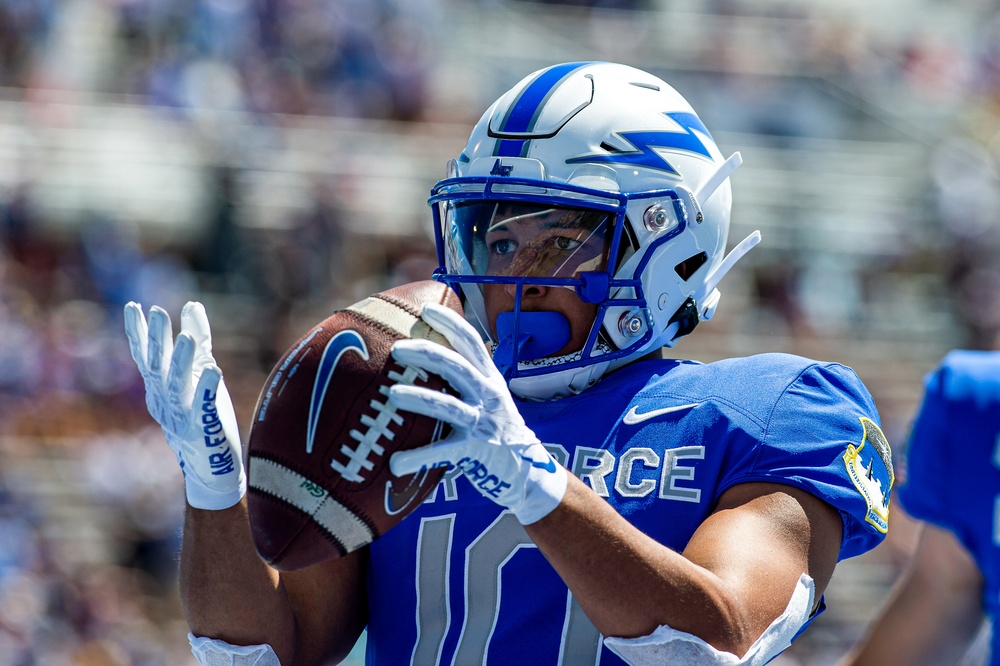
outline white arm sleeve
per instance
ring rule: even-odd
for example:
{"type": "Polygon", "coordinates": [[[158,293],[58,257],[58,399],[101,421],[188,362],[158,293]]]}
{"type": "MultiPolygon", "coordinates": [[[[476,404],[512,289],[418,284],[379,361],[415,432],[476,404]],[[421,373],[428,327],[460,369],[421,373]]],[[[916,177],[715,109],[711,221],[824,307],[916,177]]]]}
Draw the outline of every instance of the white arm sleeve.
{"type": "Polygon", "coordinates": [[[814,605],[815,588],[813,579],[803,573],[797,584],[790,601],[785,610],[754,643],[741,659],[732,653],[719,651],[696,636],[662,625],[647,636],[632,639],[613,637],[605,638],[604,643],[612,651],[632,666],[643,666],[655,664],[694,664],[716,666],[762,666],[790,646],[792,640],[809,617],[814,605]]]}
{"type": "Polygon", "coordinates": [[[235,646],[220,640],[206,637],[197,637],[192,634],[187,635],[195,658],[201,666],[281,666],[274,651],[269,645],[235,646]]]}

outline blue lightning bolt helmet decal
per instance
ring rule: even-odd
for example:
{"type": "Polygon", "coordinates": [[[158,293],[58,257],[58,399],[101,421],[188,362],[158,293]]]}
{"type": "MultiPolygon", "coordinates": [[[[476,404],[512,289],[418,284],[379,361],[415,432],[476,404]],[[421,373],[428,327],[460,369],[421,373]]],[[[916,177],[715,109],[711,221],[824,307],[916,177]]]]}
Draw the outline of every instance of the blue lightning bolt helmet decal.
{"type": "Polygon", "coordinates": [[[604,154],[592,154],[568,159],[566,163],[593,163],[624,164],[668,171],[673,174],[678,174],[677,170],[653,148],[666,148],[698,154],[711,160],[711,154],[698,136],[691,130],[696,130],[711,139],[711,134],[696,115],[684,112],[664,113],[683,129],[677,132],[663,131],[646,131],[620,132],[618,135],[637,149],[631,152],[604,154]]]}
{"type": "Polygon", "coordinates": [[[312,454],[315,434],[326,393],[340,359],[348,351],[353,350],[366,360],[370,357],[364,340],[359,333],[353,330],[345,330],[336,334],[327,344],[323,352],[317,371],[311,398],[307,429],[306,452],[312,454]]]}

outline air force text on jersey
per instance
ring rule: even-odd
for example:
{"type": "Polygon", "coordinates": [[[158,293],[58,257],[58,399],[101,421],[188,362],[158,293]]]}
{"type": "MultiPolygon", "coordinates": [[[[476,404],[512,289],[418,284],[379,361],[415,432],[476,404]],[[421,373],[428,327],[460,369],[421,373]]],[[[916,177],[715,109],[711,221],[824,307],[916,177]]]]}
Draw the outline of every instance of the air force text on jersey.
{"type": "MultiPolygon", "coordinates": [[[[544,443],[546,448],[558,462],[587,483],[598,495],[607,498],[613,490],[620,498],[635,498],[653,495],[661,499],[685,502],[700,502],[702,490],[690,484],[695,480],[695,470],[688,461],[705,459],[705,446],[683,446],[665,451],[661,454],[649,447],[638,446],[622,452],[618,458],[606,450],[581,446],[576,448],[572,461],[566,448],[560,444],[544,443]]],[[[456,479],[464,474],[460,468],[452,468],[445,475],[438,487],[424,501],[433,502],[438,500],[453,501],[460,497],[456,479]]]]}

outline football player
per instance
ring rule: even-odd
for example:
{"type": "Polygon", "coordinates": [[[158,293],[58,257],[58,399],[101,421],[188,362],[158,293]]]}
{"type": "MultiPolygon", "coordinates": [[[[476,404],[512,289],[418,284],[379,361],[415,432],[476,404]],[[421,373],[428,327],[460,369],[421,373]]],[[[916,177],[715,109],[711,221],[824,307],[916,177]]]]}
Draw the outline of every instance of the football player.
{"type": "Polygon", "coordinates": [[[238,464],[216,490],[206,456],[187,441],[202,438],[201,422],[220,420],[235,461],[240,445],[213,359],[204,311],[192,304],[171,358],[166,313],[154,308],[148,324],[135,303],[125,310],[133,354],[145,375],[152,414],[188,410],[189,419],[161,420],[184,461],[189,498],[180,579],[194,651],[202,663],[319,664],[344,656],[366,626],[368,664],[564,663],[569,664],[764,664],[785,649],[824,607],[822,596],[838,561],[876,547],[886,532],[893,470],[874,401],[853,371],[844,366],[777,353],[705,364],[666,358],[662,352],[715,313],[719,281],[760,238],[756,232],[726,254],[731,204],[729,177],[742,161],[738,153],[726,158],[687,101],[666,82],[644,71],[614,63],[578,62],[547,67],[524,78],[487,110],[431,195],[440,266],[434,274],[461,294],[467,318],[427,305],[421,317],[450,341],[452,349],[407,339],[393,346],[396,361],[445,376],[458,395],[394,386],[389,397],[397,408],[430,415],[453,426],[447,439],[391,458],[394,474],[448,465],[446,477],[415,512],[367,548],[315,567],[280,575],[259,561],[252,546],[238,464]]]}
{"type": "MultiPolygon", "coordinates": [[[[1000,600],[1000,523],[1000,352],[952,351],[926,379],[924,396],[905,452],[907,473],[897,495],[907,514],[923,522],[915,553],[862,640],[841,664],[845,666],[913,666],[957,663],[967,651],[986,617],[995,618],[1000,600]]],[[[992,633],[989,664],[1000,665],[1000,635],[992,633]]]]}

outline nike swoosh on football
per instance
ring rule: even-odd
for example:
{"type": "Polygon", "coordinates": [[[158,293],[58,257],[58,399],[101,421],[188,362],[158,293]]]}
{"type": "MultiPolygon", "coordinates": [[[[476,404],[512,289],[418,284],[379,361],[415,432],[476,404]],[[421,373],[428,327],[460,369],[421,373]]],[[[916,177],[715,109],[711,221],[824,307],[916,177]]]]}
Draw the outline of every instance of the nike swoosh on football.
{"type": "Polygon", "coordinates": [[[306,451],[311,454],[313,449],[315,433],[325,395],[337,366],[342,355],[349,350],[355,350],[363,359],[368,360],[369,356],[365,342],[361,335],[355,331],[348,329],[337,333],[326,345],[317,370],[311,400],[307,428],[306,451]]]}
{"type": "MultiPolygon", "coordinates": [[[[386,482],[384,507],[387,515],[395,515],[403,511],[411,504],[430,472],[430,469],[424,468],[415,474],[409,483],[401,490],[397,492],[394,488],[391,480],[386,482]]],[[[431,439],[431,443],[440,440],[444,426],[443,421],[437,421],[431,439]]]]}
{"type": "Polygon", "coordinates": [[[425,468],[414,475],[410,482],[400,491],[395,491],[391,480],[386,482],[385,491],[385,510],[388,515],[395,515],[405,510],[413,501],[430,471],[429,469],[425,468]]]}
{"type": "Polygon", "coordinates": [[[659,416],[672,413],[689,410],[700,405],[700,403],[691,403],[689,404],[679,405],[661,408],[642,413],[638,413],[637,406],[633,406],[626,414],[623,418],[623,423],[630,425],[635,425],[659,416]]]}

